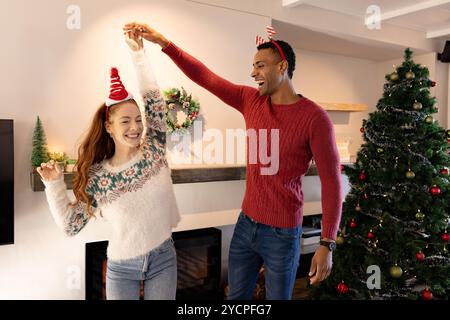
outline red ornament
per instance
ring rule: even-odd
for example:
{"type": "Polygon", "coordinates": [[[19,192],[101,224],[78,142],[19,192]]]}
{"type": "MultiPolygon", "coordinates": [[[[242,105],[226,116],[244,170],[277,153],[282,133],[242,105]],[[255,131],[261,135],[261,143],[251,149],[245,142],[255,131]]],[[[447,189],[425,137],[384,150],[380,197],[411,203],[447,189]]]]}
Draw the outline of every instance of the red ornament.
{"type": "Polygon", "coordinates": [[[448,143],[449,145],[450,143],[450,138],[447,139],[448,143]]]}
{"type": "Polygon", "coordinates": [[[369,231],[367,235],[368,240],[369,239],[371,239],[375,238],[375,234],[371,231],[369,231]]]}
{"type": "Polygon", "coordinates": [[[359,175],[359,180],[361,181],[365,181],[366,179],[366,175],[364,171],[362,171],[359,175]]]}
{"type": "Polygon", "coordinates": [[[441,190],[438,186],[434,185],[434,186],[430,188],[430,192],[433,196],[437,196],[441,194],[441,190]]]}
{"type": "Polygon", "coordinates": [[[444,169],[440,169],[440,174],[444,175],[448,175],[449,173],[448,169],[446,168],[442,168],[444,169]]]}
{"type": "Polygon", "coordinates": [[[367,200],[369,199],[367,198],[369,198],[367,194],[364,194],[364,199],[367,200]]]}
{"type": "Polygon", "coordinates": [[[445,242],[449,242],[450,238],[450,236],[446,231],[445,233],[441,235],[441,239],[445,242]]]}
{"type": "Polygon", "coordinates": [[[349,289],[347,285],[346,285],[343,280],[342,282],[338,284],[336,288],[339,294],[343,295],[347,293],[349,289]]]}
{"type": "Polygon", "coordinates": [[[427,288],[423,290],[421,296],[422,294],[422,299],[425,300],[431,300],[433,299],[433,295],[431,291],[427,288]]]}
{"type": "Polygon", "coordinates": [[[344,172],[345,167],[343,166],[345,165],[340,164],[340,171],[343,172],[344,172]]]}
{"type": "Polygon", "coordinates": [[[423,252],[422,251],[418,251],[420,252],[416,253],[416,259],[419,261],[423,261],[425,258],[425,256],[423,252]]]}
{"type": "Polygon", "coordinates": [[[361,133],[364,133],[365,130],[364,127],[361,127],[360,130],[361,133]]]}
{"type": "Polygon", "coordinates": [[[431,82],[431,87],[435,87],[436,86],[436,82],[434,81],[431,82]]]}
{"type": "Polygon", "coordinates": [[[354,219],[352,219],[349,225],[350,227],[350,228],[354,229],[357,225],[354,219]]]}

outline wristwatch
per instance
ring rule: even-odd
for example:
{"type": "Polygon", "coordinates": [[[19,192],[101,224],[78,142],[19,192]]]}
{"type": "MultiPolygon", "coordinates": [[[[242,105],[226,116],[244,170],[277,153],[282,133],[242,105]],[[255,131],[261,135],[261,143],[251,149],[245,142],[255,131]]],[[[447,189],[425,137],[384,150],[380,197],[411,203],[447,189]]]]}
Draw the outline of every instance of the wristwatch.
{"type": "Polygon", "coordinates": [[[336,243],[333,241],[328,241],[320,240],[320,245],[327,247],[330,252],[333,252],[336,248],[336,243]]]}

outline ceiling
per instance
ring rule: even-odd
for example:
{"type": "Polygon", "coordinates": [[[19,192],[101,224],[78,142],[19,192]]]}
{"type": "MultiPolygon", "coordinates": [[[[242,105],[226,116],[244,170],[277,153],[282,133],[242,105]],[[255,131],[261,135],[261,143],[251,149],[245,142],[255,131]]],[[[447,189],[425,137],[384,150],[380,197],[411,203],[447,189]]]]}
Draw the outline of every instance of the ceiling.
{"type": "MultiPolygon", "coordinates": [[[[395,59],[403,56],[405,47],[399,45],[389,44],[347,35],[333,34],[329,32],[325,33],[320,31],[315,31],[311,29],[302,27],[292,24],[277,20],[272,20],[272,24],[279,34],[283,34],[285,40],[291,44],[294,48],[340,55],[375,61],[385,61],[395,59]]],[[[420,54],[426,52],[416,49],[414,54],[420,54]]]]}
{"type": "Polygon", "coordinates": [[[281,0],[283,7],[313,6],[358,17],[364,19],[373,13],[367,11],[370,5],[376,5],[380,9],[381,17],[381,24],[386,23],[402,27],[424,32],[424,36],[429,39],[450,39],[450,0],[372,0],[281,0]]]}

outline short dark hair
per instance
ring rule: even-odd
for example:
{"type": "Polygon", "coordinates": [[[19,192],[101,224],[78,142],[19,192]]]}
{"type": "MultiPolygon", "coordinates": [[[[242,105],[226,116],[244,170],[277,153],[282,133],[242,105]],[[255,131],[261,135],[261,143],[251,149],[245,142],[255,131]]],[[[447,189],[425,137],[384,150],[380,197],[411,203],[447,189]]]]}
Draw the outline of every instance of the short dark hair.
{"type": "MultiPolygon", "coordinates": [[[[288,63],[288,75],[291,80],[295,69],[295,59],[296,59],[294,51],[290,45],[286,42],[281,40],[274,40],[281,48],[285,56],[288,63]]],[[[281,58],[281,56],[276,46],[271,42],[265,42],[257,47],[258,51],[262,49],[268,49],[268,48],[272,49],[273,53],[277,55],[281,58]]]]}

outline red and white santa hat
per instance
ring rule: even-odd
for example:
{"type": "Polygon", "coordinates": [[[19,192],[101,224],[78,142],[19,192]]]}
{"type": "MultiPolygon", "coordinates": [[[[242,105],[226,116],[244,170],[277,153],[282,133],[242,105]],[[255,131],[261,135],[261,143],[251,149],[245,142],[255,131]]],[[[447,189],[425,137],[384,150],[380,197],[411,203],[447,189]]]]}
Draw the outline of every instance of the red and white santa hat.
{"type": "Polygon", "coordinates": [[[110,73],[111,81],[111,87],[109,97],[107,98],[105,103],[107,107],[109,107],[115,104],[125,101],[133,99],[132,93],[128,93],[121,81],[120,78],[118,70],[116,67],[112,67],[114,68],[111,68],[111,75],[110,73]]]}

